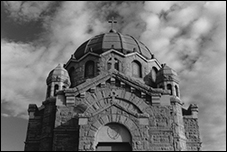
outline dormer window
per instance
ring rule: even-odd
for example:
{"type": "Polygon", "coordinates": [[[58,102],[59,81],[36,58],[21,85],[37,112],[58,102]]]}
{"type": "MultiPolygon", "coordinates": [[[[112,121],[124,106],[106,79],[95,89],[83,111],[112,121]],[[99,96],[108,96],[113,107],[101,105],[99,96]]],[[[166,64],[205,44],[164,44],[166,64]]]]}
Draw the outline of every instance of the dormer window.
{"type": "Polygon", "coordinates": [[[95,77],[94,76],[94,63],[95,65],[94,61],[87,61],[85,65],[85,78],[95,77]]]}
{"type": "Polygon", "coordinates": [[[137,61],[133,61],[132,64],[132,75],[135,77],[142,78],[142,68],[141,64],[137,61]]]}

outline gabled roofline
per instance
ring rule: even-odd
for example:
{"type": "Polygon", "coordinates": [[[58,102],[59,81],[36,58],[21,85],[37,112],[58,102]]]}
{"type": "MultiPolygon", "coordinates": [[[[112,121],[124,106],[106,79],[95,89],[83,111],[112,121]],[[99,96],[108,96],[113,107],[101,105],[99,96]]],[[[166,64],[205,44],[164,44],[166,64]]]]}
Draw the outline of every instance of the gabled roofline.
{"type": "Polygon", "coordinates": [[[114,49],[111,49],[107,51],[102,53],[102,54],[99,55],[101,56],[105,56],[105,55],[110,53],[113,52],[114,52],[119,55],[123,57],[125,57],[125,54],[122,53],[114,49]]]}
{"type": "Polygon", "coordinates": [[[86,54],[79,59],[78,60],[76,59],[70,58],[64,66],[64,68],[68,66],[70,62],[70,61],[75,62],[79,62],[85,58],[89,55],[94,55],[92,56],[100,57],[99,54],[97,54],[93,52],[87,52],[86,54]]]}
{"type": "Polygon", "coordinates": [[[66,94],[69,93],[74,93],[75,96],[79,95],[81,93],[85,92],[89,89],[98,85],[101,83],[106,81],[112,77],[113,77],[120,80],[121,81],[131,86],[139,89],[140,91],[145,92],[150,95],[156,95],[161,96],[162,92],[163,94],[168,93],[164,90],[160,89],[156,89],[149,86],[133,79],[133,78],[126,76],[125,76],[121,73],[118,71],[114,70],[110,70],[102,75],[98,75],[98,76],[91,79],[88,79],[83,83],[73,88],[69,88],[64,91],[66,94]]]}
{"type": "Polygon", "coordinates": [[[100,53],[100,55],[93,52],[88,52],[79,59],[78,60],[76,59],[70,58],[66,64],[65,63],[64,68],[67,67],[70,62],[70,61],[75,62],[79,62],[89,55],[93,55],[98,57],[102,56],[100,57],[104,56],[109,53],[113,52],[123,57],[128,57],[133,55],[137,55],[138,56],[146,62],[148,63],[150,62],[154,62],[161,68],[162,66],[161,65],[156,58],[151,59],[147,59],[137,52],[134,52],[127,54],[126,55],[114,49],[111,49],[107,51],[102,53],[101,55],[100,53]]]}

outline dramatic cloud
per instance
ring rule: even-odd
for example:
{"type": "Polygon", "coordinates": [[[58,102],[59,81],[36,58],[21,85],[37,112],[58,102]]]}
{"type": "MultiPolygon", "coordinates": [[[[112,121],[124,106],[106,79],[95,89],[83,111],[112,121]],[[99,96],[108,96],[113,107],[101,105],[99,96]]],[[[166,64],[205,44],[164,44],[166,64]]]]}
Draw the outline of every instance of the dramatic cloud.
{"type": "MultiPolygon", "coordinates": [[[[165,2],[153,2],[146,2],[63,2],[56,8],[54,13],[50,15],[42,15],[53,9],[53,2],[4,2],[4,4],[14,20],[27,21],[42,19],[42,24],[46,31],[45,35],[35,42],[28,43],[17,43],[8,41],[5,39],[1,39],[1,56],[2,54],[1,71],[1,101],[5,108],[11,111],[12,116],[27,117],[27,107],[29,103],[36,103],[39,107],[45,98],[46,87],[45,80],[49,71],[53,69],[59,63],[66,63],[78,46],[88,39],[98,34],[108,31],[109,27],[107,21],[113,15],[118,22],[115,27],[118,31],[135,37],[144,43],[161,63],[166,63],[171,67],[177,71],[181,80],[180,84],[181,98],[186,107],[191,103],[197,103],[199,106],[199,118],[200,128],[203,145],[203,150],[226,150],[226,132],[226,61],[226,2],[185,2],[181,1],[165,2]]],[[[2,114],[4,116],[8,118],[9,114],[2,114]]]]}
{"type": "Polygon", "coordinates": [[[142,18],[146,21],[147,25],[146,29],[140,39],[153,51],[155,55],[161,62],[165,62],[177,71],[181,79],[180,87],[182,100],[185,102],[186,107],[191,103],[197,103],[199,106],[200,130],[203,143],[203,150],[225,150],[226,127],[226,69],[226,2],[216,2],[190,3],[186,4],[181,2],[162,2],[158,3],[150,2],[146,2],[145,10],[149,11],[142,14],[142,18]]]}
{"type": "Polygon", "coordinates": [[[47,70],[45,64],[45,60],[39,58],[44,51],[43,48],[36,48],[28,44],[20,44],[11,42],[1,41],[1,55],[2,59],[1,64],[1,100],[8,110],[13,111],[12,115],[15,116],[19,115],[23,117],[27,114],[28,102],[39,103],[37,102],[44,99],[42,98],[38,99],[38,98],[44,96],[41,94],[45,94],[45,90],[44,85],[39,84],[45,83],[45,79],[43,79],[41,75],[46,75],[47,70]]]}
{"type": "Polygon", "coordinates": [[[43,24],[45,28],[48,28],[47,33],[42,39],[29,43],[30,44],[10,42],[3,39],[1,41],[1,54],[2,58],[1,65],[1,88],[1,101],[5,108],[11,111],[12,116],[28,117],[27,112],[28,104],[35,103],[40,106],[42,101],[45,99],[46,87],[46,83],[45,81],[50,71],[59,63],[66,63],[67,61],[78,46],[91,37],[98,34],[106,30],[97,19],[92,19],[92,12],[86,8],[85,2],[66,2],[62,6],[51,20],[46,20],[43,24]],[[92,32],[88,32],[89,28],[92,28],[92,32]],[[41,41],[43,43],[36,44],[41,41]]]}
{"type": "Polygon", "coordinates": [[[27,21],[36,20],[42,17],[42,14],[46,13],[51,9],[49,9],[54,2],[46,1],[4,1],[4,3],[6,7],[10,13],[11,17],[12,17],[16,20],[23,21],[27,21]]]}
{"type": "MultiPolygon", "coordinates": [[[[63,3],[62,6],[55,15],[51,22],[46,23],[46,27],[51,30],[51,33],[48,38],[52,46],[62,47],[61,49],[57,49],[63,54],[61,54],[60,58],[65,60],[61,60],[65,62],[67,61],[64,59],[68,59],[78,46],[93,36],[101,33],[106,31],[106,27],[105,29],[103,25],[98,19],[94,18],[93,17],[93,12],[86,7],[86,2],[66,2],[68,3],[63,3]]],[[[58,51],[55,52],[59,55],[58,51]]]]}

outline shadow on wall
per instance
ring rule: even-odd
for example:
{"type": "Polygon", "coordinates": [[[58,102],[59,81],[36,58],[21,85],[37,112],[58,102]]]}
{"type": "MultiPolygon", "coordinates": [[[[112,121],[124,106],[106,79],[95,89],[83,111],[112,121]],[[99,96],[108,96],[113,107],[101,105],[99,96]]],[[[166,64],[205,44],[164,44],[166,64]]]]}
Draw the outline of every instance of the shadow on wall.
{"type": "Polygon", "coordinates": [[[155,72],[151,70],[146,76],[145,74],[145,77],[143,79],[146,85],[150,86],[154,88],[157,88],[156,79],[156,72],[154,73],[155,72]]]}

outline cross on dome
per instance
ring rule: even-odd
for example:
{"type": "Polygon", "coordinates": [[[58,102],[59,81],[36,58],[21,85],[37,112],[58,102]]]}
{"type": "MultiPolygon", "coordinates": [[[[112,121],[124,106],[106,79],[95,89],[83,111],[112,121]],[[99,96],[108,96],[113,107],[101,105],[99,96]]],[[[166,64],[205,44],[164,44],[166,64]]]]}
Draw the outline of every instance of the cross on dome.
{"type": "Polygon", "coordinates": [[[114,32],[114,23],[118,23],[117,22],[114,18],[113,16],[112,19],[107,22],[110,23],[111,23],[111,28],[110,32],[114,32]]]}

